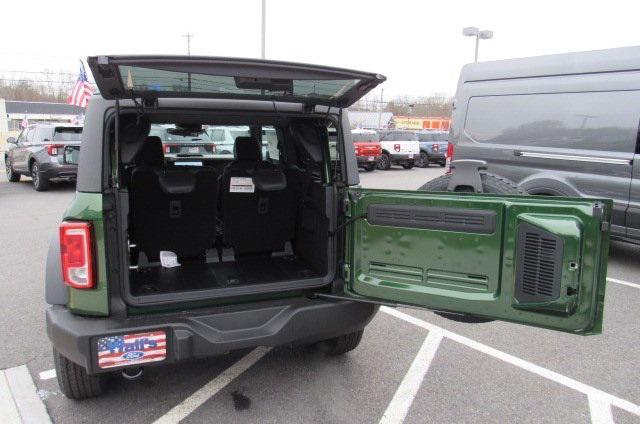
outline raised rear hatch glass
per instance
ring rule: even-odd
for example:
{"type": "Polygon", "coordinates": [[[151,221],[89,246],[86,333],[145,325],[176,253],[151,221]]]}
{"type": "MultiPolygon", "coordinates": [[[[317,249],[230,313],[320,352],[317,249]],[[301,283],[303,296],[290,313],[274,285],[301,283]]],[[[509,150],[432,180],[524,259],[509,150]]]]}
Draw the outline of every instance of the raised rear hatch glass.
{"type": "Polygon", "coordinates": [[[348,107],[386,79],[383,75],[337,68],[286,62],[248,59],[184,56],[97,56],[88,58],[88,62],[103,98],[109,99],[139,97],[151,98],[168,97],[217,98],[270,100],[348,107]]]}

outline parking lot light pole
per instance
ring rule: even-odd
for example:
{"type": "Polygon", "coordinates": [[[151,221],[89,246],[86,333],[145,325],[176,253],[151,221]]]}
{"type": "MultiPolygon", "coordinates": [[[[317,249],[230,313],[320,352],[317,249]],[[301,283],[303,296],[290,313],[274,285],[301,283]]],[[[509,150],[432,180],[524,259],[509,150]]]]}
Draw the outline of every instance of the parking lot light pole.
{"type": "Polygon", "coordinates": [[[475,49],[474,62],[478,62],[479,39],[489,39],[493,38],[493,31],[487,30],[480,30],[476,27],[464,27],[463,30],[463,36],[475,37],[475,49]]]}

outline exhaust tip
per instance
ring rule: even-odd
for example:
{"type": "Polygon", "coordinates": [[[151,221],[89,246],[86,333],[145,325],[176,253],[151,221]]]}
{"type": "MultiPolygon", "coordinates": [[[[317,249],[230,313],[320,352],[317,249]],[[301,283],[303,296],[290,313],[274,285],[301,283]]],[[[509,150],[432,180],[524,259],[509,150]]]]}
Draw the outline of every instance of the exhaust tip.
{"type": "Polygon", "coordinates": [[[122,370],[122,376],[126,379],[131,381],[139,379],[143,374],[143,370],[142,366],[137,368],[129,368],[122,370]]]}

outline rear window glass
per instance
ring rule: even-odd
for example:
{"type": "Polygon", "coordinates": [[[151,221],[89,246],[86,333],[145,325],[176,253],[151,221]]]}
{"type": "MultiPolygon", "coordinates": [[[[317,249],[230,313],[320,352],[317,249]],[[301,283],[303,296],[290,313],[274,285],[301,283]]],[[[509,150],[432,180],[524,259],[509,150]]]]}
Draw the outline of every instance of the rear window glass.
{"type": "Polygon", "coordinates": [[[448,133],[446,132],[433,132],[429,133],[419,133],[418,136],[419,140],[424,142],[429,141],[443,142],[448,141],[448,133]]]}
{"type": "Polygon", "coordinates": [[[339,97],[359,83],[360,79],[318,80],[280,80],[281,85],[270,89],[256,88],[246,88],[247,83],[237,81],[234,77],[162,70],[122,65],[119,69],[123,84],[126,88],[138,91],[151,91],[181,93],[201,93],[239,95],[264,96],[273,95],[305,97],[329,100],[335,97],[339,97]]]}
{"type": "Polygon", "coordinates": [[[59,127],[55,129],[53,135],[53,141],[70,142],[80,142],[81,140],[82,128],[75,128],[59,127]]]}
{"type": "Polygon", "coordinates": [[[377,133],[367,133],[353,132],[352,134],[352,138],[353,142],[377,142],[381,139],[380,138],[377,133]]]}
{"type": "Polygon", "coordinates": [[[634,151],[638,128],[638,113],[636,108],[629,106],[640,103],[640,93],[635,91],[567,93],[475,97],[470,98],[465,125],[465,135],[476,142],[509,145],[631,152],[634,151]]]}

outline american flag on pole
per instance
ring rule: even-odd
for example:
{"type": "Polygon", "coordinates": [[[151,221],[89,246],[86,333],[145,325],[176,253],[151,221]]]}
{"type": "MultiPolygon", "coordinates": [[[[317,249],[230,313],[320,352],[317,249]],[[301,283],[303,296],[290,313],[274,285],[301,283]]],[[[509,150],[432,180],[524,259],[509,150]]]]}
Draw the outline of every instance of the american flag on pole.
{"type": "Polygon", "coordinates": [[[68,98],[67,103],[68,104],[79,106],[85,108],[90,98],[94,91],[88,81],[87,75],[85,70],[84,65],[81,60],[80,65],[80,70],[78,78],[75,85],[70,93],[68,98]]]}
{"type": "Polygon", "coordinates": [[[166,359],[166,335],[164,331],[156,331],[152,332],[103,337],[97,340],[98,361],[98,365],[101,369],[152,362],[160,361],[166,359]]]}

